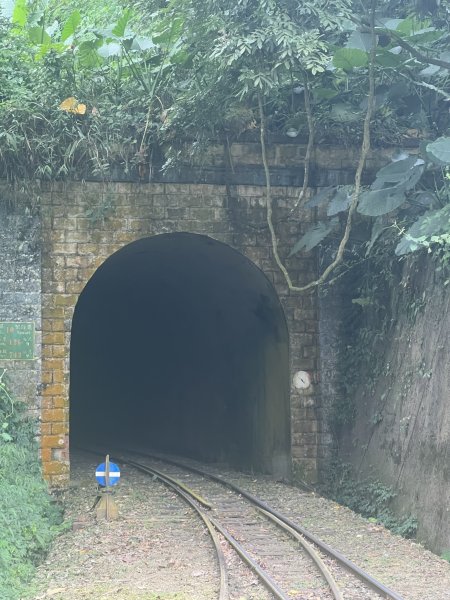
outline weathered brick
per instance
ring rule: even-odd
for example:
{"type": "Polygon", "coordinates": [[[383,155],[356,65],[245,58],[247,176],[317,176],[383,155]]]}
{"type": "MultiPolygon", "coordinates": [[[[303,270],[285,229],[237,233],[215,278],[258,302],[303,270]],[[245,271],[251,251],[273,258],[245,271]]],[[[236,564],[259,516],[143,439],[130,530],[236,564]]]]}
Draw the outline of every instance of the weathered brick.
{"type": "Polygon", "coordinates": [[[41,410],[45,410],[53,408],[53,404],[52,399],[51,397],[44,397],[41,401],[41,410]]]}
{"type": "MultiPolygon", "coordinates": [[[[65,439],[64,435],[47,435],[43,436],[42,435],[41,448],[54,448],[63,447],[65,444],[65,439]]],[[[53,431],[53,424],[52,429],[53,431]]]]}
{"type": "Polygon", "coordinates": [[[64,310],[62,307],[58,306],[59,307],[44,309],[43,314],[48,319],[52,319],[62,318],[64,315],[64,310]]]}
{"type": "Polygon", "coordinates": [[[53,435],[58,434],[67,434],[69,429],[68,424],[66,423],[52,423],[51,428],[52,433],[53,435]]]}
{"type": "Polygon", "coordinates": [[[67,408],[68,406],[68,400],[66,396],[54,396],[51,398],[52,404],[52,408],[67,408]]]}
{"type": "Polygon", "coordinates": [[[62,370],[53,370],[52,375],[52,379],[54,383],[62,383],[67,381],[67,374],[62,370]]]}
{"type": "Polygon", "coordinates": [[[51,461],[52,457],[52,449],[50,448],[44,447],[46,448],[41,448],[40,452],[41,460],[43,463],[51,461]]]}
{"type": "Polygon", "coordinates": [[[63,332],[54,332],[50,333],[44,333],[42,337],[42,343],[45,344],[64,344],[65,341],[63,332]]]}
{"type": "Polygon", "coordinates": [[[56,306],[73,306],[75,305],[77,300],[77,296],[72,294],[58,294],[60,295],[56,295],[54,301],[56,306]]]}
{"type": "Polygon", "coordinates": [[[42,410],[41,414],[41,418],[44,423],[51,422],[64,422],[67,415],[65,410],[60,408],[46,409],[42,410]]]}
{"type": "Polygon", "coordinates": [[[43,436],[50,435],[52,432],[51,423],[45,422],[46,423],[41,423],[39,430],[40,435],[43,436]]]}
{"type": "Polygon", "coordinates": [[[50,356],[54,358],[58,358],[66,356],[68,350],[65,345],[44,345],[42,349],[42,352],[44,357],[48,357],[50,356]]]}
{"type": "Polygon", "coordinates": [[[51,371],[56,370],[64,370],[64,362],[62,359],[58,358],[46,358],[46,359],[42,361],[42,369],[45,370],[51,371]]]}
{"type": "Polygon", "coordinates": [[[43,384],[48,384],[53,382],[53,372],[51,371],[44,371],[41,376],[41,380],[43,384]]]}
{"type": "MultiPolygon", "coordinates": [[[[285,310],[291,336],[291,372],[300,369],[315,371],[317,364],[317,298],[315,294],[298,296],[289,292],[283,276],[273,260],[270,235],[266,227],[265,190],[261,185],[231,186],[229,196],[224,185],[197,184],[81,183],[71,182],[67,184],[56,183],[43,201],[43,262],[41,272],[43,284],[42,307],[42,360],[43,405],[41,429],[44,434],[65,435],[68,429],[67,392],[70,335],[72,320],[73,309],[84,286],[103,262],[123,246],[145,236],[176,231],[203,233],[227,244],[244,254],[263,271],[274,284],[285,310]],[[87,217],[87,208],[101,205],[107,197],[112,199],[113,211],[95,223],[87,217]]],[[[298,187],[273,186],[275,220],[286,219],[276,224],[281,256],[285,257],[312,216],[314,211],[299,211],[298,217],[301,227],[286,220],[298,197],[298,187]]],[[[288,260],[289,269],[296,283],[304,283],[315,274],[315,260],[303,255],[296,255],[288,260]]],[[[233,156],[248,165],[261,163],[259,143],[232,145],[233,156]]],[[[303,147],[297,145],[292,148],[270,148],[270,161],[301,161],[303,147]]],[[[299,410],[311,409],[304,402],[317,402],[316,389],[306,394],[292,397],[294,405],[298,401],[299,410]]],[[[302,429],[307,414],[293,417],[293,434],[310,435],[302,429]]],[[[220,145],[211,152],[210,164],[223,164],[223,149],[220,145]]],[[[64,480],[65,474],[55,473],[48,475],[53,485],[64,480]]],[[[314,467],[312,462],[307,468],[313,473],[314,467]]],[[[61,457],[57,447],[55,456],[61,457]]]]}
{"type": "MultiPolygon", "coordinates": [[[[65,462],[57,461],[51,461],[43,463],[43,472],[44,476],[63,475],[61,474],[67,475],[69,472],[69,464],[65,462]]],[[[57,482],[58,480],[52,477],[51,481],[57,482]]]]}

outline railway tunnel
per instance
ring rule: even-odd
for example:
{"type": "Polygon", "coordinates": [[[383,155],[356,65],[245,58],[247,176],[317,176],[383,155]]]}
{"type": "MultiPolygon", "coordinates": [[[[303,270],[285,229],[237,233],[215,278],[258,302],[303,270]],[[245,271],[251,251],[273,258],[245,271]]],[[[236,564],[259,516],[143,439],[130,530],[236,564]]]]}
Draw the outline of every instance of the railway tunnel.
{"type": "Polygon", "coordinates": [[[229,246],[203,235],[175,233],[158,235],[131,243],[108,258],[96,271],[79,297],[72,323],[70,362],[70,444],[80,445],[96,443],[108,448],[130,446],[192,457],[199,460],[225,462],[236,467],[286,476],[290,473],[289,339],[285,317],[275,289],[260,269],[247,258],[229,246]]]}

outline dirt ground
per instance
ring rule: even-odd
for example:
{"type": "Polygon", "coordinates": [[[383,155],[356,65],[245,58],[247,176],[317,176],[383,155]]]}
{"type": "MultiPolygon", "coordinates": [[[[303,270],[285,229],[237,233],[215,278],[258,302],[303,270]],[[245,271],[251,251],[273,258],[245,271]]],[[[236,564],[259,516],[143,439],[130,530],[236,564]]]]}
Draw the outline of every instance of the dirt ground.
{"type": "MultiPolygon", "coordinates": [[[[38,568],[29,598],[39,600],[212,600],[218,597],[218,570],[212,544],[198,517],[171,492],[156,481],[127,467],[121,469],[122,477],[115,496],[120,512],[119,520],[111,522],[97,522],[92,507],[96,498],[95,466],[99,461],[91,455],[78,454],[73,457],[71,485],[65,496],[66,517],[72,524],[71,528],[56,540],[45,562],[38,568]]],[[[226,476],[298,522],[403,596],[405,600],[450,600],[450,564],[415,543],[396,536],[333,502],[266,478],[254,478],[229,471],[226,476]]],[[[223,545],[229,567],[238,569],[230,585],[231,600],[267,600],[268,594],[232,551],[223,545]]]]}

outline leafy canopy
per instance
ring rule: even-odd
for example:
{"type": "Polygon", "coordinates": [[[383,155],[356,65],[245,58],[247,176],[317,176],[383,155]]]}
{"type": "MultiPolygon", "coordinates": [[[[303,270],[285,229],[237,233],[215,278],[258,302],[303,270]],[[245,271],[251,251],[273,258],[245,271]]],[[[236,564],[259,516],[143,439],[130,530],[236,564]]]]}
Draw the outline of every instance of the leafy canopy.
{"type": "MultiPolygon", "coordinates": [[[[119,2],[95,2],[81,6],[70,0],[59,2],[52,0],[0,0],[5,18],[0,23],[0,156],[3,175],[13,180],[97,176],[107,179],[116,166],[144,175],[153,159],[170,167],[215,139],[232,141],[259,125],[258,97],[262,98],[268,131],[295,137],[313,136],[316,143],[359,145],[362,135],[362,121],[367,105],[367,70],[372,43],[369,14],[363,4],[344,0],[152,0],[132,0],[125,9],[119,2]]],[[[410,217],[402,209],[412,203],[417,217],[417,196],[426,189],[433,197],[423,209],[436,211],[448,204],[449,126],[449,23],[448,2],[377,0],[375,27],[375,112],[371,123],[373,146],[391,144],[403,158],[392,167],[397,176],[381,170],[360,197],[358,211],[372,220],[402,210],[400,229],[406,232],[410,217]],[[420,144],[420,155],[407,149],[420,144]]],[[[335,189],[328,199],[327,216],[344,215],[348,209],[352,190],[335,189]]],[[[334,236],[335,227],[324,226],[322,231],[334,236]]],[[[297,249],[310,247],[311,241],[297,244],[297,249]]]]}

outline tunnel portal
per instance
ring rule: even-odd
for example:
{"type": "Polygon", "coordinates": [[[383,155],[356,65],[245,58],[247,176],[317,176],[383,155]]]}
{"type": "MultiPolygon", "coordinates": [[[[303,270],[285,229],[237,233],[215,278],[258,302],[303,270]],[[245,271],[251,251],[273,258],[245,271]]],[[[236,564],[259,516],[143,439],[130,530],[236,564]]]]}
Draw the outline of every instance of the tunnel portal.
{"type": "Polygon", "coordinates": [[[71,442],[77,444],[97,442],[113,447],[131,445],[187,456],[206,461],[226,461],[234,466],[286,476],[290,472],[289,344],[287,325],[276,291],[261,270],[240,253],[225,244],[198,234],[175,233],[154,236],[131,243],[108,258],[92,277],[79,297],[72,323],[70,365],[70,420],[71,442]]]}

